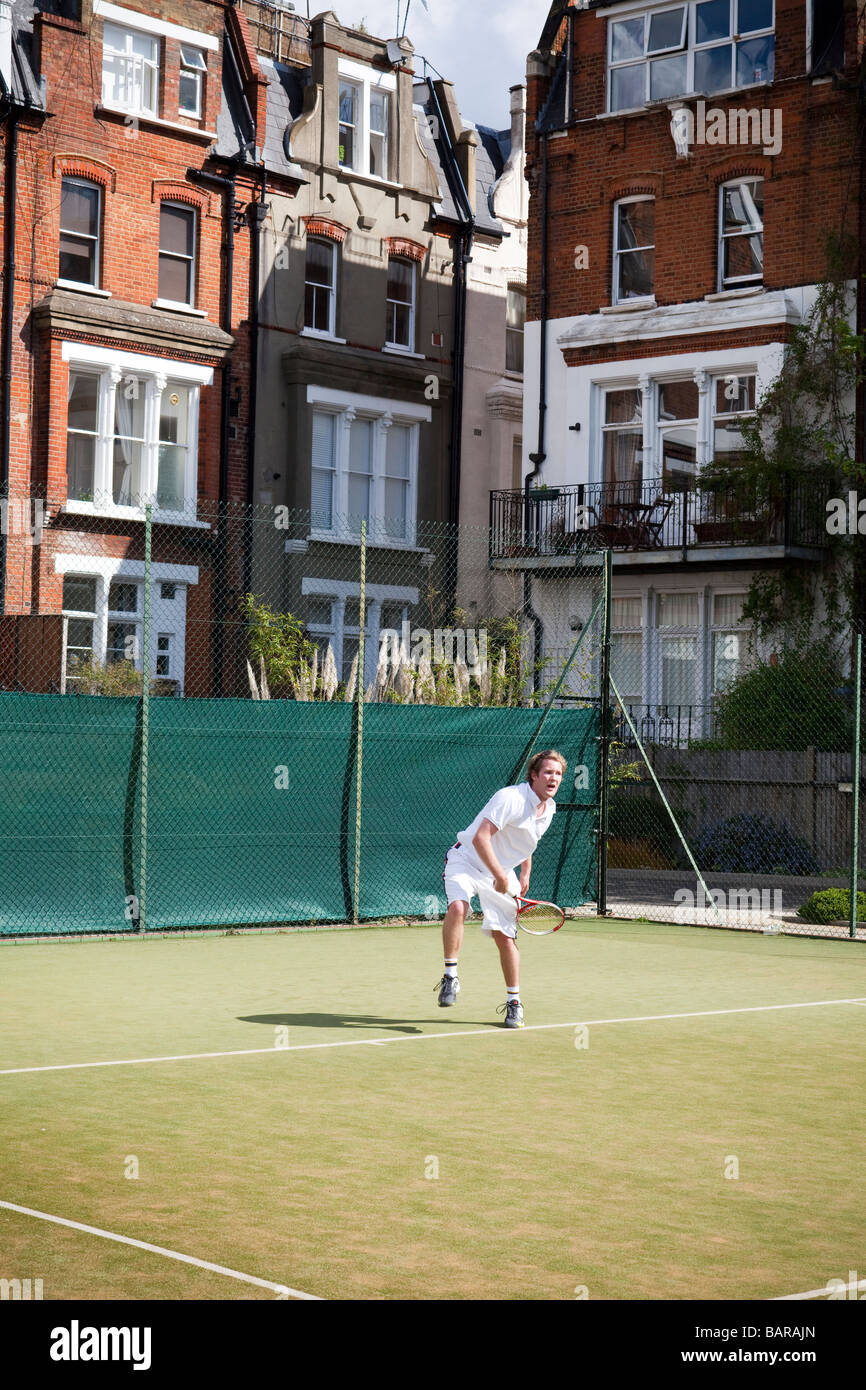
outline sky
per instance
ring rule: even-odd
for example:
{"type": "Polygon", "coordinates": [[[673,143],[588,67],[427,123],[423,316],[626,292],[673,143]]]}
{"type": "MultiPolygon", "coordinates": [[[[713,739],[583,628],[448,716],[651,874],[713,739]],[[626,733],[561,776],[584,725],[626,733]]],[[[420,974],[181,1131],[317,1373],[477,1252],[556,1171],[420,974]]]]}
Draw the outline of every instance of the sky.
{"type": "MultiPolygon", "coordinates": [[[[461,116],[475,123],[501,129],[510,127],[509,86],[525,81],[526,57],[537,45],[549,8],[549,0],[427,0],[429,12],[424,9],[423,0],[411,0],[406,32],[416,49],[416,71],[422,76],[423,69],[417,55],[423,55],[446,78],[454,83],[461,116]]],[[[368,32],[382,38],[394,38],[397,22],[397,0],[314,0],[310,0],[311,16],[331,7],[343,24],[357,28],[362,20],[368,32]]],[[[298,14],[306,14],[306,0],[294,0],[298,14]]],[[[405,13],[407,0],[400,0],[401,17],[405,13]]]]}

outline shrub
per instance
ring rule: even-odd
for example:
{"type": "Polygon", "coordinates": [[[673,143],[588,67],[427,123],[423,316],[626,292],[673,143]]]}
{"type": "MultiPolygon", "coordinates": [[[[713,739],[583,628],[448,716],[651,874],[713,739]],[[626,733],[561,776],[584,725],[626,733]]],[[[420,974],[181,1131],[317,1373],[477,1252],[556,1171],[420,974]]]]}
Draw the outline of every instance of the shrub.
{"type": "Polygon", "coordinates": [[[831,751],[849,747],[850,705],[840,690],[844,682],[838,658],[829,647],[816,645],[812,650],[791,649],[783,653],[776,664],[762,664],[744,672],[715,702],[715,733],[711,746],[724,749],[801,751],[811,746],[831,751]]]}
{"type": "MultiPolygon", "coordinates": [[[[841,920],[850,921],[851,897],[850,889],[829,889],[815,892],[798,910],[798,914],[804,921],[814,924],[824,924],[841,920]]],[[[866,892],[857,892],[857,921],[866,921],[866,892]]]]}
{"type": "Polygon", "coordinates": [[[784,874],[802,876],[820,874],[820,866],[808,846],[787,827],[756,816],[742,813],[727,818],[703,830],[692,848],[698,863],[704,871],[769,874],[784,874]]]}
{"type": "MultiPolygon", "coordinates": [[[[675,866],[681,851],[679,838],[668,814],[661,802],[649,795],[631,796],[614,791],[610,798],[608,812],[608,828],[610,837],[625,843],[639,841],[653,847],[658,853],[675,866]]],[[[675,814],[680,825],[685,831],[681,812],[675,808],[675,814]]]]}

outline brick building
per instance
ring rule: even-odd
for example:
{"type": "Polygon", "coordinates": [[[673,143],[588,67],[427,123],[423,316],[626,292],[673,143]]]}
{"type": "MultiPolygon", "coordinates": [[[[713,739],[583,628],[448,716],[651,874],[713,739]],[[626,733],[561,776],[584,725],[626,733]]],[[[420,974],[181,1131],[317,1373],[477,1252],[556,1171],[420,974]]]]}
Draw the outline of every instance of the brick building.
{"type": "Polygon", "coordinates": [[[229,534],[231,510],[249,497],[250,255],[260,176],[256,146],[266,90],[244,20],[231,4],[207,0],[167,0],[156,7],[94,0],[4,0],[0,17],[4,175],[3,425],[0,491],[4,498],[0,685],[62,690],[74,688],[77,662],[103,666],[125,653],[141,670],[145,504],[154,506],[151,671],[169,690],[194,694],[229,693],[235,686],[234,662],[212,617],[226,613],[243,585],[244,554],[229,534]]]}
{"type": "MultiPolygon", "coordinates": [[[[569,585],[567,556],[577,556],[586,527],[614,550],[614,676],[624,698],[647,718],[686,717],[696,733],[712,698],[741,670],[751,646],[740,612],[754,574],[788,564],[821,564],[825,498],[804,492],[751,512],[701,485],[702,472],[715,459],[736,460],[743,424],[777,373],[793,328],[806,321],[825,273],[827,236],[859,233],[860,141],[858,6],[845,0],[723,0],[564,4],[557,0],[528,66],[528,175],[531,187],[523,490],[494,496],[495,556],[527,567],[539,620],[538,645],[546,651],[568,647],[583,615],[575,605],[569,632],[545,620],[545,607],[569,585]]],[[[857,322],[856,282],[851,278],[851,317],[857,322]]]]}

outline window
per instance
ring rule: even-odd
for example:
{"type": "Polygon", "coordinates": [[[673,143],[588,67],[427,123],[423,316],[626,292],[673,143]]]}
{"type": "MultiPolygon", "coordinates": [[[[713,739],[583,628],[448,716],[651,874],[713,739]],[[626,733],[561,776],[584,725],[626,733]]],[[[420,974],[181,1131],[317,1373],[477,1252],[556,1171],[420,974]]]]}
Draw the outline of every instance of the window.
{"type": "Polygon", "coordinates": [[[396,78],[394,74],[381,72],[348,59],[339,59],[339,138],[338,161],[341,167],[364,176],[385,180],[391,178],[391,102],[396,93],[396,78]]]}
{"type": "Polygon", "coordinates": [[[182,43],[181,48],[181,68],[179,84],[179,114],[200,118],[203,111],[203,84],[207,68],[204,53],[199,49],[182,43]]]}
{"type": "Polygon", "coordinates": [[[139,584],[117,580],[109,585],[108,620],[105,665],[126,661],[140,667],[143,648],[141,641],[141,624],[139,614],[141,594],[139,584]]]}
{"type": "Polygon", "coordinates": [[[72,364],[69,376],[67,430],[67,478],[69,502],[139,509],[152,498],[159,509],[168,514],[185,512],[195,505],[198,384],[129,372],[80,368],[72,364]]]}
{"type": "Polygon", "coordinates": [[[692,483],[697,472],[697,455],[698,421],[700,404],[698,387],[693,377],[684,380],[662,383],[658,386],[658,414],[659,444],[658,457],[661,461],[666,490],[670,487],[682,489],[692,483]]]}
{"type": "Polygon", "coordinates": [[[727,594],[715,593],[713,597],[712,638],[712,695],[718,695],[729,688],[745,668],[746,644],[746,630],[742,620],[742,610],[745,593],[727,594]]]}
{"type": "Polygon", "coordinates": [[[756,379],[754,375],[727,375],[714,381],[713,458],[727,464],[737,461],[746,452],[742,431],[743,423],[753,415],[756,402],[756,379]]]}
{"type": "Polygon", "coordinates": [[[621,201],[615,205],[614,234],[614,280],[613,303],[618,304],[634,298],[652,297],[654,289],[654,199],[646,197],[621,201]]]}
{"type": "Polygon", "coordinates": [[[307,244],[304,328],[334,337],[336,321],[336,260],[337,248],[335,243],[309,238],[307,244]]]}
{"type": "Polygon", "coordinates": [[[507,292],[506,343],[506,370],[522,374],[524,369],[524,340],[527,297],[525,289],[511,286],[507,292]]]}
{"type": "MultiPolygon", "coordinates": [[[[357,587],[348,582],[305,578],[302,584],[305,624],[308,635],[318,645],[323,661],[330,645],[334,655],[338,681],[347,682],[360,646],[360,599],[357,587]]],[[[403,638],[403,623],[408,621],[411,610],[418,602],[418,590],[372,584],[367,586],[365,610],[365,670],[362,677],[365,684],[374,679],[381,651],[386,650],[390,655],[403,638]]]]}
{"type": "Polygon", "coordinates": [[[392,257],[389,261],[387,289],[387,309],[386,346],[413,350],[415,343],[415,299],[416,271],[414,263],[392,257]]]}
{"type": "Polygon", "coordinates": [[[97,582],[95,578],[68,576],[63,580],[63,605],[66,689],[79,683],[81,678],[76,675],[76,669],[83,664],[92,662],[94,658],[94,626],[96,619],[96,598],[97,582]]]}
{"type": "Polygon", "coordinates": [[[186,206],[169,202],[162,202],[160,210],[160,238],[158,294],[160,299],[168,302],[189,305],[193,304],[196,225],[196,211],[186,206]]]}
{"type": "Polygon", "coordinates": [[[632,490],[639,496],[643,464],[642,393],[636,389],[607,391],[605,399],[605,422],[603,426],[604,480],[609,487],[616,490],[617,500],[625,500],[619,495],[624,484],[624,491],[632,490]]]}
{"type": "Polygon", "coordinates": [[[608,110],[615,111],[637,108],[650,101],[660,101],[695,93],[711,93],[771,81],[774,73],[774,0],[692,0],[688,3],[608,22],[608,110]]]}
{"type": "Polygon", "coordinates": [[[174,649],[174,634],[160,633],[157,636],[156,665],[156,676],[166,678],[172,678],[174,673],[173,653],[174,649]]]}
{"type": "Polygon", "coordinates": [[[721,186],[720,198],[719,290],[763,284],[763,179],[748,179],[721,186]]]}
{"type": "Polygon", "coordinates": [[[59,251],[59,277],[63,281],[97,287],[99,282],[100,270],[99,258],[100,238],[101,191],[99,186],[76,178],[62,180],[59,251]]]}
{"type": "Polygon", "coordinates": [[[642,703],[643,675],[642,669],[643,653],[642,604],[640,597],[613,598],[611,620],[611,672],[623,704],[628,707],[642,703]]]}
{"type": "Polygon", "coordinates": [[[314,534],[339,533],[347,539],[358,537],[362,520],[367,522],[369,538],[383,544],[406,545],[414,542],[416,481],[419,436],[418,423],[350,409],[343,413],[320,409],[313,411],[311,522],[314,534]]]}
{"type": "Polygon", "coordinates": [[[698,647],[699,599],[697,594],[659,594],[657,598],[657,616],[661,685],[661,703],[665,706],[690,706],[697,703],[698,679],[698,647]]]}
{"type": "Polygon", "coordinates": [[[136,114],[157,116],[159,65],[159,40],[155,37],[106,21],[104,25],[102,87],[102,99],[106,106],[136,114]]]}

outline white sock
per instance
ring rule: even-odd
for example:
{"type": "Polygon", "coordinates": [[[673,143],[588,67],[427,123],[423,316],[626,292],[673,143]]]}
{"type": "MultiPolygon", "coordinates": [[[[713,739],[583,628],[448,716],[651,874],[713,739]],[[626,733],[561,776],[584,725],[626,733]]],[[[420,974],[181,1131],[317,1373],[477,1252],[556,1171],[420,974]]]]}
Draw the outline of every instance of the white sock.
{"type": "Polygon", "coordinates": [[[457,961],[450,961],[446,959],[445,964],[445,976],[449,978],[457,978],[457,961]]]}
{"type": "Polygon", "coordinates": [[[520,1002],[519,995],[519,987],[512,989],[507,987],[507,994],[508,1002],[520,1002]]]}

